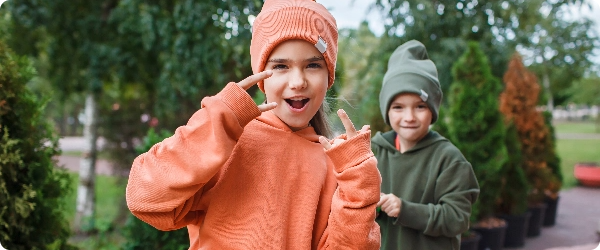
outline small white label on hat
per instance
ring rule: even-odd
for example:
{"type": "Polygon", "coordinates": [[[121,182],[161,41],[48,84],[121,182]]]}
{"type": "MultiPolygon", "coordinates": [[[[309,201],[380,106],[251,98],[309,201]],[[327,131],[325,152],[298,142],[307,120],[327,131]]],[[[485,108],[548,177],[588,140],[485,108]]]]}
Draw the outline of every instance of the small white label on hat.
{"type": "Polygon", "coordinates": [[[320,53],[325,53],[325,52],[327,48],[327,44],[319,35],[319,38],[316,44],[315,43],[315,47],[319,50],[320,53]]]}
{"type": "Polygon", "coordinates": [[[422,89],[420,90],[421,92],[420,98],[425,102],[426,102],[428,98],[428,94],[423,90],[422,89]]]}

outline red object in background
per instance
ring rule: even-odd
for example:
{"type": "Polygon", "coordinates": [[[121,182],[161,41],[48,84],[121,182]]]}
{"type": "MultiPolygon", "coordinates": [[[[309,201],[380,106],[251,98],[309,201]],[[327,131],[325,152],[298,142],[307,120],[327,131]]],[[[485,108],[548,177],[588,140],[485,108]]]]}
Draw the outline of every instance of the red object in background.
{"type": "Polygon", "coordinates": [[[577,163],[574,167],[574,176],[581,184],[585,186],[596,187],[600,187],[600,166],[596,163],[577,163]]]}

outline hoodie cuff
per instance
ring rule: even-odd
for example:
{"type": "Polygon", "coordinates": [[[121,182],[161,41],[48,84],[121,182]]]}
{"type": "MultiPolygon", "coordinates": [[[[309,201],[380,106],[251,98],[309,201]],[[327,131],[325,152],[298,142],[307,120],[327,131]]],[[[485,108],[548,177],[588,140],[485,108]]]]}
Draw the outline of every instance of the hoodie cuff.
{"type": "Polygon", "coordinates": [[[217,94],[226,105],[233,111],[239,122],[242,127],[244,127],[251,121],[255,118],[261,115],[261,113],[254,101],[247,92],[247,91],[240,87],[234,82],[229,82],[222,91],[217,94]]]}
{"type": "Polygon", "coordinates": [[[427,227],[427,223],[429,219],[429,205],[425,204],[420,204],[402,200],[402,206],[400,215],[395,223],[399,222],[401,225],[418,230],[422,231],[427,227]]]}
{"type": "Polygon", "coordinates": [[[342,143],[327,151],[326,152],[329,157],[333,161],[335,170],[337,173],[341,173],[347,169],[358,165],[370,158],[374,156],[373,152],[371,150],[370,132],[360,134],[342,143]]]}

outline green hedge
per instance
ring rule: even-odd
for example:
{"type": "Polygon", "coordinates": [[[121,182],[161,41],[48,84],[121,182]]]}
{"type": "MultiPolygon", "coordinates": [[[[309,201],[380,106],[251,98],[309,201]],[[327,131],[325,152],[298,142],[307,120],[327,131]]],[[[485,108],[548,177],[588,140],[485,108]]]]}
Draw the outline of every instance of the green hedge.
{"type": "Polygon", "coordinates": [[[64,217],[63,210],[65,205],[63,197],[69,192],[69,178],[65,170],[59,169],[53,157],[59,154],[58,143],[58,138],[52,130],[50,125],[43,117],[44,102],[41,101],[25,86],[36,73],[27,58],[17,56],[0,40],[0,241],[3,247],[11,250],[30,249],[68,249],[73,248],[66,243],[70,233],[68,221],[64,217]]]}

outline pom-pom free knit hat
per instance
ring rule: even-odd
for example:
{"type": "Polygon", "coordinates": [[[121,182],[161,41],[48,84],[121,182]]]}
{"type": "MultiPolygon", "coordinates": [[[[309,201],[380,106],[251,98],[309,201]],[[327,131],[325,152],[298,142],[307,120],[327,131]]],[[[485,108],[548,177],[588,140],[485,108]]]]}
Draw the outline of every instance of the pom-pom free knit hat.
{"type": "MultiPolygon", "coordinates": [[[[252,37],[250,49],[252,71],[255,74],[263,71],[266,63],[270,54],[277,45],[287,40],[297,39],[307,41],[315,46],[323,55],[326,62],[329,75],[328,88],[332,86],[335,78],[335,68],[337,56],[338,44],[338,33],[336,21],[329,11],[322,5],[312,0],[266,0],[261,11],[254,21],[252,29],[252,37]]],[[[264,92],[263,82],[258,82],[258,87],[264,92]]]]}
{"type": "Polygon", "coordinates": [[[388,114],[389,107],[393,99],[400,93],[413,93],[419,95],[422,100],[427,104],[432,113],[432,118],[431,125],[437,121],[439,109],[443,95],[438,78],[437,69],[435,65],[429,58],[425,47],[420,41],[412,40],[401,45],[394,51],[389,60],[388,65],[388,69],[384,76],[383,82],[379,98],[381,112],[386,123],[390,125],[388,114]]]}

